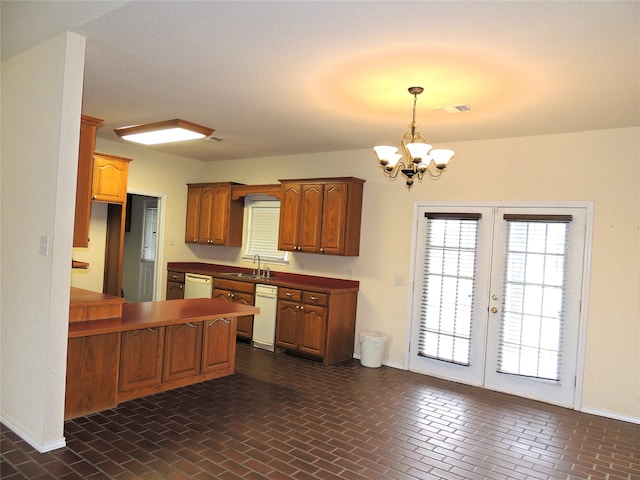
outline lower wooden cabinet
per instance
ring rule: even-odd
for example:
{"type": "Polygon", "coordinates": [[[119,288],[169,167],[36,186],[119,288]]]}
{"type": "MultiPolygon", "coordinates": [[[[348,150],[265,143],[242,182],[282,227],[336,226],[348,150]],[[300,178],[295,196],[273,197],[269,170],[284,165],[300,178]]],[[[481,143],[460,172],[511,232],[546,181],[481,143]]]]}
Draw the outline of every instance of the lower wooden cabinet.
{"type": "MultiPolygon", "coordinates": [[[[248,282],[239,281],[226,279],[214,278],[214,284],[212,298],[251,306],[255,305],[255,284],[248,282]]],[[[243,316],[237,317],[237,337],[243,339],[251,341],[253,334],[253,329],[254,315],[243,316]]]]}
{"type": "Polygon", "coordinates": [[[121,336],[119,332],[108,334],[68,339],[65,408],[65,420],[75,418],[115,407],[118,402],[118,379],[120,344],[121,336]]]}
{"type": "Polygon", "coordinates": [[[352,357],[354,333],[355,299],[340,306],[340,298],[336,297],[335,304],[331,303],[331,317],[330,315],[330,294],[286,288],[280,288],[278,296],[275,344],[282,349],[321,359],[326,363],[333,363],[346,360],[352,357]],[[334,338],[336,335],[344,335],[343,339],[334,338]],[[351,338],[351,346],[347,345],[351,338]]]}
{"type": "Polygon", "coordinates": [[[167,281],[166,296],[166,300],[180,299],[184,299],[185,273],[168,270],[167,281]]]}
{"type": "Polygon", "coordinates": [[[233,373],[235,366],[235,338],[236,322],[235,318],[221,318],[214,320],[191,322],[163,327],[142,329],[123,332],[120,359],[120,370],[118,390],[118,400],[123,401],[226,375],[233,373]]]}

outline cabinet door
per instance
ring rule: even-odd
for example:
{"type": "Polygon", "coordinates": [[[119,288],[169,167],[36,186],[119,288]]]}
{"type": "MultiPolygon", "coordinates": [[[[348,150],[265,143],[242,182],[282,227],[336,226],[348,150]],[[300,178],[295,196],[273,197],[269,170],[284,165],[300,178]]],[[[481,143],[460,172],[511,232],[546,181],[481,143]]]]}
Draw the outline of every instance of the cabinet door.
{"type": "Polygon", "coordinates": [[[196,323],[188,323],[166,327],[166,343],[164,361],[164,382],[199,375],[201,366],[202,338],[202,322],[196,323]]]}
{"type": "MultiPolygon", "coordinates": [[[[229,301],[245,305],[253,306],[255,301],[254,295],[217,288],[214,286],[212,298],[218,300],[229,301]]],[[[247,315],[245,316],[237,317],[237,336],[246,339],[251,339],[253,331],[253,315],[247,315]]]]}
{"type": "Polygon", "coordinates": [[[217,186],[212,189],[213,206],[210,217],[210,235],[211,243],[218,245],[227,245],[230,217],[229,213],[231,197],[231,190],[229,186],[217,186]]]}
{"type": "Polygon", "coordinates": [[[323,186],[319,184],[302,185],[302,192],[299,241],[298,245],[300,250],[307,252],[316,252],[320,251],[323,201],[323,186]]]}
{"type": "MultiPolygon", "coordinates": [[[[253,332],[253,323],[254,319],[253,315],[244,315],[246,316],[237,317],[237,336],[247,339],[251,339],[253,332]]],[[[235,292],[234,295],[234,302],[243,305],[253,306],[255,303],[255,297],[251,294],[235,292]]]]}
{"type": "Polygon", "coordinates": [[[166,300],[180,299],[184,299],[184,284],[178,282],[168,281],[167,283],[166,300]]]}
{"type": "Polygon", "coordinates": [[[320,252],[339,255],[344,253],[345,227],[347,207],[347,193],[348,185],[344,183],[329,183],[324,186],[324,191],[320,248],[320,252]]]}
{"type": "Polygon", "coordinates": [[[301,185],[297,184],[282,183],[280,214],[278,242],[278,250],[293,251],[297,249],[300,223],[301,185]]]}
{"type": "Polygon", "coordinates": [[[302,313],[301,328],[299,339],[299,351],[302,352],[322,357],[324,352],[327,322],[327,309],[324,307],[304,304],[301,309],[302,313]]]}
{"type": "Polygon", "coordinates": [[[198,239],[200,216],[200,207],[202,191],[202,187],[193,186],[189,186],[188,189],[185,236],[185,243],[197,243],[198,239]]]}
{"type": "Polygon", "coordinates": [[[220,319],[205,321],[204,325],[202,359],[201,369],[202,373],[208,373],[220,370],[220,371],[232,373],[235,365],[235,357],[236,345],[235,341],[236,331],[236,326],[235,319],[220,318],[220,319]]]}
{"type": "Polygon", "coordinates": [[[275,341],[276,345],[286,348],[297,350],[298,345],[300,303],[283,300],[278,300],[277,308],[276,335],[275,341]]]}
{"type": "Polygon", "coordinates": [[[126,200],[127,181],[128,173],[128,164],[129,160],[117,157],[100,154],[94,154],[93,164],[92,200],[110,203],[125,204],[126,200]]]}
{"type": "Polygon", "coordinates": [[[160,384],[162,380],[162,364],[164,345],[165,328],[158,327],[129,331],[121,333],[121,350],[119,392],[127,392],[141,388],[160,384]]]}
{"type": "Polygon", "coordinates": [[[201,189],[200,209],[198,233],[198,243],[211,244],[212,242],[212,216],[214,207],[215,193],[215,187],[207,186],[201,189]]]}

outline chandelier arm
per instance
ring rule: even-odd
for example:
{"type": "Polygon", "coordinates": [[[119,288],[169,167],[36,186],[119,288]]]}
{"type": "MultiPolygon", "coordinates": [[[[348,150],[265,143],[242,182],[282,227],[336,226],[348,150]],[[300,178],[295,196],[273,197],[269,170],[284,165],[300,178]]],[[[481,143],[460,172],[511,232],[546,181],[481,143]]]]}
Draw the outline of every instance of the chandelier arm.
{"type": "Polygon", "coordinates": [[[430,179],[437,180],[442,174],[443,170],[441,169],[437,169],[435,174],[433,171],[432,173],[431,166],[430,164],[429,166],[426,170],[426,172],[428,175],[430,179]]]}
{"type": "Polygon", "coordinates": [[[395,179],[398,175],[401,170],[406,168],[405,164],[403,162],[399,162],[394,165],[394,167],[390,170],[383,166],[383,173],[388,177],[392,179],[395,179]]]}

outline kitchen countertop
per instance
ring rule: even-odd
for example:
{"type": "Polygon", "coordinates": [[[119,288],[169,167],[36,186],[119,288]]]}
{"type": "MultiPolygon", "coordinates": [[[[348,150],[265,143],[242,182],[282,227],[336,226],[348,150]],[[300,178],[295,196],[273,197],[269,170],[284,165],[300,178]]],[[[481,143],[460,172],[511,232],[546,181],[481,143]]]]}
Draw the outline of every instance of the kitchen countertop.
{"type": "Polygon", "coordinates": [[[197,262],[169,262],[166,269],[184,273],[193,273],[205,275],[210,275],[215,277],[253,283],[268,284],[284,287],[303,289],[308,289],[316,291],[330,293],[337,290],[353,290],[357,291],[359,288],[359,282],[355,280],[340,279],[325,277],[274,271],[269,279],[263,278],[255,279],[253,278],[233,276],[228,274],[235,273],[251,273],[253,269],[241,267],[197,262]]]}
{"type": "Polygon", "coordinates": [[[73,338],[112,333],[171,325],[247,315],[253,315],[259,313],[259,308],[213,299],[197,298],[199,299],[171,300],[149,302],[127,303],[122,306],[122,317],[69,323],[69,338],[73,338]]]}

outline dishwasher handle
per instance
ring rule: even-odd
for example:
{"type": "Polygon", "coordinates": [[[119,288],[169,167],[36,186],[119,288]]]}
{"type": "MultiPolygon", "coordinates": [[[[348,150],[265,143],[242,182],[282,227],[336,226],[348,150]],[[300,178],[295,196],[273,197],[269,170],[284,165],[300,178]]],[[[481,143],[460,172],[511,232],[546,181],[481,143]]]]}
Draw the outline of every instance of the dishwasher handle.
{"type": "Polygon", "coordinates": [[[213,280],[211,276],[202,275],[189,273],[185,273],[185,282],[195,283],[208,284],[212,284],[213,280]]]}

